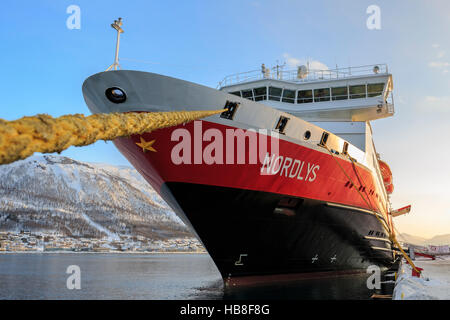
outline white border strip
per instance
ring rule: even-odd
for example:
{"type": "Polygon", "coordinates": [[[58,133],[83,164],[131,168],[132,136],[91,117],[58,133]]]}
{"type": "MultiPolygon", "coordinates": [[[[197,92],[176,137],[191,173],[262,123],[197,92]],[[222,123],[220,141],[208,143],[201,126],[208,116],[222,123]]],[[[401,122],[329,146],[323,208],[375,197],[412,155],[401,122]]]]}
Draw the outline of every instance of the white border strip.
{"type": "Polygon", "coordinates": [[[380,214],[374,211],[371,211],[369,210],[356,207],[353,207],[345,205],[334,203],[326,202],[326,205],[332,207],[342,208],[367,213],[374,215],[375,214],[381,219],[384,224],[386,229],[389,230],[391,230],[386,222],[384,217],[380,214]]]}
{"type": "Polygon", "coordinates": [[[372,246],[371,248],[375,250],[380,250],[392,252],[393,250],[391,249],[378,247],[372,246]]]}
{"type": "Polygon", "coordinates": [[[366,239],[381,241],[384,241],[390,243],[392,243],[392,241],[388,239],[384,238],[374,237],[368,236],[363,237],[366,239]]]}

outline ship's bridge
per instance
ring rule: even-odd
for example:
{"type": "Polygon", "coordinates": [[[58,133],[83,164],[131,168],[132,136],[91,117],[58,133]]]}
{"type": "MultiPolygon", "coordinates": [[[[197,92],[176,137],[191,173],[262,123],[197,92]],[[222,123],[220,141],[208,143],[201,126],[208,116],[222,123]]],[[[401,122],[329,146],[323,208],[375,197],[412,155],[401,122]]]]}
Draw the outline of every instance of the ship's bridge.
{"type": "Polygon", "coordinates": [[[296,70],[284,71],[280,66],[270,69],[262,65],[261,69],[227,76],[219,83],[218,88],[223,91],[255,101],[260,102],[308,121],[368,121],[388,117],[394,114],[392,91],[393,87],[392,76],[388,71],[387,65],[383,64],[343,68],[331,70],[309,70],[304,66],[300,66],[296,70]]]}

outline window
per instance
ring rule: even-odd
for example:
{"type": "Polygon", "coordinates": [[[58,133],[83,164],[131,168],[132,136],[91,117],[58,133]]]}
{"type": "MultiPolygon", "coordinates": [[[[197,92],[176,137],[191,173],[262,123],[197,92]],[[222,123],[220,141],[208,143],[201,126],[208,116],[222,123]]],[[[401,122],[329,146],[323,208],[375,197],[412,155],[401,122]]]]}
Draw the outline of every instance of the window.
{"type": "Polygon", "coordinates": [[[253,89],[254,96],[254,100],[257,101],[266,100],[267,98],[267,91],[266,87],[259,87],[261,88],[257,88],[253,89]]]}
{"type": "Polygon", "coordinates": [[[248,100],[253,100],[253,92],[250,88],[250,90],[242,90],[242,97],[245,98],[250,99],[248,100]]]}
{"type": "Polygon", "coordinates": [[[289,119],[289,118],[282,116],[280,116],[280,117],[275,128],[276,131],[277,129],[279,133],[284,134],[285,128],[289,119]]]}
{"type": "Polygon", "coordinates": [[[314,102],[327,101],[331,100],[330,99],[330,88],[322,88],[320,89],[314,89],[314,102]]]}
{"type": "Polygon", "coordinates": [[[312,90],[299,90],[298,93],[297,99],[297,103],[309,103],[313,102],[313,97],[312,90]]]}
{"type": "Polygon", "coordinates": [[[332,100],[344,100],[348,99],[348,87],[346,86],[344,87],[337,87],[331,88],[332,98],[332,100]]]}
{"type": "Polygon", "coordinates": [[[311,133],[308,129],[304,134],[304,138],[305,140],[309,140],[311,136],[311,133]]]}
{"type": "Polygon", "coordinates": [[[280,101],[281,94],[283,89],[274,87],[269,87],[269,100],[280,101]]]}
{"type": "Polygon", "coordinates": [[[241,92],[239,91],[235,91],[237,92],[230,92],[230,94],[235,95],[241,97],[241,92]]]}
{"type": "Polygon", "coordinates": [[[282,98],[282,102],[293,103],[295,102],[295,90],[291,90],[285,89],[284,88],[282,98]]]}
{"type": "Polygon", "coordinates": [[[374,97],[382,95],[384,88],[384,83],[377,83],[373,84],[368,84],[367,87],[368,97],[374,97]]]}
{"type": "Polygon", "coordinates": [[[351,86],[349,87],[350,95],[350,99],[366,98],[366,86],[364,85],[354,85],[356,86],[351,86]]]}
{"type": "Polygon", "coordinates": [[[112,88],[108,88],[105,92],[106,97],[112,102],[117,104],[125,102],[127,98],[126,93],[121,88],[115,87],[110,87],[112,88]]]}

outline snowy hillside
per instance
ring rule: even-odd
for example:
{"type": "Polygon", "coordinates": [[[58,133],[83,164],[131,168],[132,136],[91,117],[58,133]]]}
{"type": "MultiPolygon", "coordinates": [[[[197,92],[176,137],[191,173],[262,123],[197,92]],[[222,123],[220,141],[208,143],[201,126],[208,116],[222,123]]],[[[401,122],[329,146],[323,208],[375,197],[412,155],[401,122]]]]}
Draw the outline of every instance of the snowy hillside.
{"type": "Polygon", "coordinates": [[[399,235],[398,236],[398,240],[408,243],[418,245],[449,245],[450,243],[450,234],[440,235],[438,235],[428,239],[408,234],[404,233],[403,233],[399,235]]]}
{"type": "Polygon", "coordinates": [[[0,231],[15,231],[26,230],[34,232],[55,232],[62,235],[91,237],[98,238],[107,236],[111,239],[116,239],[121,235],[139,235],[155,239],[164,239],[183,236],[192,236],[185,226],[153,189],[149,185],[133,168],[80,162],[66,157],[45,155],[34,157],[8,165],[0,165],[0,231]]]}

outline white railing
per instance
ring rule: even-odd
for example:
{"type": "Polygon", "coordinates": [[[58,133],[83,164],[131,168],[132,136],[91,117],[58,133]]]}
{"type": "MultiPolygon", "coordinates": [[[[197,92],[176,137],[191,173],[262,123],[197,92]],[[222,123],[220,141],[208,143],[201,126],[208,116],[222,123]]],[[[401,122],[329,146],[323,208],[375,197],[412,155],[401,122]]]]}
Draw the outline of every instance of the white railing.
{"type": "Polygon", "coordinates": [[[391,90],[388,94],[386,99],[385,102],[387,106],[388,113],[393,115],[395,113],[394,104],[394,100],[392,91],[391,90]]]}
{"type": "Polygon", "coordinates": [[[231,75],[227,76],[218,84],[218,88],[263,79],[272,79],[296,82],[304,82],[322,80],[332,80],[358,76],[380,74],[388,74],[388,68],[386,64],[372,64],[374,65],[369,65],[353,67],[341,68],[330,70],[308,70],[308,74],[302,78],[298,76],[298,70],[293,70],[283,71],[275,69],[277,68],[267,69],[264,74],[261,69],[231,75]]]}

